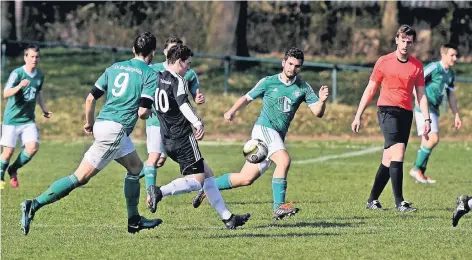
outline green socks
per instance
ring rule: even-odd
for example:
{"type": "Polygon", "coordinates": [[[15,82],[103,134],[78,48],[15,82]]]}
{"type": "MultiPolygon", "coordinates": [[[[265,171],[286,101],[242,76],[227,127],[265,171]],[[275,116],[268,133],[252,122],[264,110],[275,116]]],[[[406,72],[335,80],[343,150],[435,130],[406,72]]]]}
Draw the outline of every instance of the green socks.
{"type": "Polygon", "coordinates": [[[53,183],[47,190],[35,199],[34,210],[37,210],[43,206],[57,201],[66,196],[74,189],[80,185],[78,180],[74,173],[70,175],[62,178],[53,183]]]}
{"type": "Polygon", "coordinates": [[[273,203],[274,211],[278,209],[280,205],[282,205],[285,201],[285,197],[287,186],[287,182],[285,178],[273,178],[272,181],[273,199],[273,203]]]}
{"type": "Polygon", "coordinates": [[[138,206],[139,201],[140,189],[139,176],[135,176],[128,174],[127,174],[124,181],[124,194],[126,202],[128,218],[139,215],[138,206]]]}
{"type": "Polygon", "coordinates": [[[21,150],[23,151],[20,153],[15,161],[10,167],[14,173],[17,169],[18,169],[22,167],[30,161],[32,157],[28,154],[27,154],[25,150],[21,150]]]}
{"type": "Polygon", "coordinates": [[[431,155],[432,150],[431,148],[427,148],[422,146],[418,151],[418,155],[414,165],[414,169],[416,170],[420,170],[424,172],[426,169],[427,164],[429,159],[430,153],[431,155]]]}
{"type": "Polygon", "coordinates": [[[3,161],[5,160],[0,159],[0,177],[3,182],[4,180],[4,178],[6,170],[9,164],[9,162],[7,161],[3,161]]]}
{"type": "Polygon", "coordinates": [[[150,185],[156,185],[157,171],[157,167],[155,166],[144,166],[139,176],[139,178],[145,177],[145,182],[146,190],[148,189],[150,185]]]}
{"type": "Polygon", "coordinates": [[[218,189],[221,190],[223,190],[232,189],[232,185],[230,179],[230,177],[231,173],[227,173],[215,179],[216,184],[218,189]]]}

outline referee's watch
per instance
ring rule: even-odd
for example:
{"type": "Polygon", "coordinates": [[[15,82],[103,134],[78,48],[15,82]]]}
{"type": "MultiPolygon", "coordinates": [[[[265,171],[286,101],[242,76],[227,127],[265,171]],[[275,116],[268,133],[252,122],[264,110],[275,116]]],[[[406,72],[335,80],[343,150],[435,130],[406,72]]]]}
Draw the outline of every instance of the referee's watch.
{"type": "Polygon", "coordinates": [[[432,123],[432,120],[430,119],[425,119],[425,122],[427,122],[427,121],[431,123],[432,123]]]}

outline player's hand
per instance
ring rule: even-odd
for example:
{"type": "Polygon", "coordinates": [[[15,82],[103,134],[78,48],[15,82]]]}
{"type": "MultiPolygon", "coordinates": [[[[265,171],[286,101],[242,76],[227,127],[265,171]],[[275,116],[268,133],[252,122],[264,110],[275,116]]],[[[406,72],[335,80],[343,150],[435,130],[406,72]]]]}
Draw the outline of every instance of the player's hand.
{"type": "Polygon", "coordinates": [[[194,128],[196,128],[195,135],[196,140],[202,140],[204,136],[204,127],[203,125],[199,125],[194,128]]]}
{"type": "Polygon", "coordinates": [[[356,117],[353,121],[351,125],[351,128],[354,133],[358,133],[361,125],[361,119],[356,117]]]}
{"type": "Polygon", "coordinates": [[[30,82],[28,79],[24,79],[17,85],[21,87],[19,88],[22,88],[28,85],[30,82]]]}
{"type": "Polygon", "coordinates": [[[47,110],[43,111],[43,116],[46,118],[50,118],[52,113],[52,111],[48,111],[47,110]]]}
{"type": "Polygon", "coordinates": [[[427,141],[428,139],[429,141],[429,137],[428,133],[429,134],[431,130],[431,125],[430,121],[425,121],[424,126],[424,130],[423,135],[427,141]]]}
{"type": "Polygon", "coordinates": [[[92,135],[93,133],[93,123],[85,123],[83,127],[84,131],[87,135],[92,135]]]}
{"type": "Polygon", "coordinates": [[[320,90],[319,91],[319,100],[322,102],[326,101],[329,95],[329,91],[328,86],[321,86],[320,90]]]}
{"type": "Polygon", "coordinates": [[[458,113],[457,115],[456,113],[455,120],[454,124],[456,129],[459,130],[461,128],[462,124],[462,122],[458,113]]]}
{"type": "Polygon", "coordinates": [[[234,112],[230,111],[229,111],[225,113],[224,116],[225,119],[231,122],[232,121],[233,121],[235,114],[234,116],[234,112]]]}
{"type": "Polygon", "coordinates": [[[201,104],[205,103],[205,98],[201,92],[200,93],[200,89],[197,89],[196,92],[195,101],[197,104],[201,104]]]}

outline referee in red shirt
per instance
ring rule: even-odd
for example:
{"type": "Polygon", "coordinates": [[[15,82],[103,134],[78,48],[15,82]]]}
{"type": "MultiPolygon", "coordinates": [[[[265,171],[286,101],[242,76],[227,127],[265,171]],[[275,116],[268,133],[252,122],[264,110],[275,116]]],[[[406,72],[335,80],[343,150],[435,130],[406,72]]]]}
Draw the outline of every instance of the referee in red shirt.
{"type": "Polygon", "coordinates": [[[380,96],[377,105],[377,113],[379,124],[385,140],[382,161],[377,172],[367,205],[367,209],[382,210],[382,206],[378,198],[391,177],[393,193],[395,199],[395,208],[401,212],[412,212],[417,210],[410,205],[413,204],[403,199],[403,163],[405,151],[408,142],[413,115],[413,90],[415,89],[422,113],[425,119],[424,134],[425,138],[431,130],[427,99],[424,88],[425,84],[422,62],[410,55],[416,38],[416,31],[408,25],[403,25],[398,29],[395,40],[397,46],[396,51],[380,57],[376,63],[368,84],[361,99],[358,109],[351,127],[353,132],[358,133],[361,125],[361,116],[381,84],[380,96]]]}

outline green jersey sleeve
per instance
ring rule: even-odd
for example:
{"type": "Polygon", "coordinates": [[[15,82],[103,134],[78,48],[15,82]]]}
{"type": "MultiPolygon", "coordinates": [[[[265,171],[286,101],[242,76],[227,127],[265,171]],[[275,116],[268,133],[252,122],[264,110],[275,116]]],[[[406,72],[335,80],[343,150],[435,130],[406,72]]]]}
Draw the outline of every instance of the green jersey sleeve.
{"type": "Polygon", "coordinates": [[[107,91],[108,79],[108,74],[107,76],[108,69],[106,69],[104,73],[99,77],[95,84],[95,88],[96,87],[101,90],[105,92],[107,91]]]}
{"type": "Polygon", "coordinates": [[[189,69],[185,75],[184,79],[186,79],[187,80],[190,92],[194,98],[196,96],[196,92],[200,87],[200,86],[197,74],[193,70],[189,69]]]}
{"type": "Polygon", "coordinates": [[[433,63],[430,63],[425,67],[424,72],[425,85],[427,85],[432,81],[434,73],[435,73],[437,68],[437,63],[435,62],[431,62],[433,63]]]}
{"type": "Polygon", "coordinates": [[[266,82],[266,78],[262,78],[255,86],[255,87],[248,92],[246,96],[250,98],[250,100],[254,100],[255,99],[263,96],[266,90],[267,86],[266,82]]]}
{"type": "Polygon", "coordinates": [[[317,95],[315,93],[312,88],[309,84],[305,82],[306,87],[305,98],[305,102],[309,105],[316,103],[319,99],[317,95]]]}
{"type": "Polygon", "coordinates": [[[148,74],[146,78],[144,80],[143,88],[141,96],[142,97],[148,98],[154,101],[154,95],[157,88],[158,76],[158,75],[156,72],[152,71],[152,72],[148,74]]]}
{"type": "Polygon", "coordinates": [[[12,71],[10,75],[6,84],[5,89],[12,88],[16,86],[20,83],[20,78],[17,72],[16,71],[12,71]]]}
{"type": "Polygon", "coordinates": [[[42,75],[40,79],[39,85],[38,86],[37,91],[41,91],[43,86],[44,80],[44,75],[42,75]]]}

